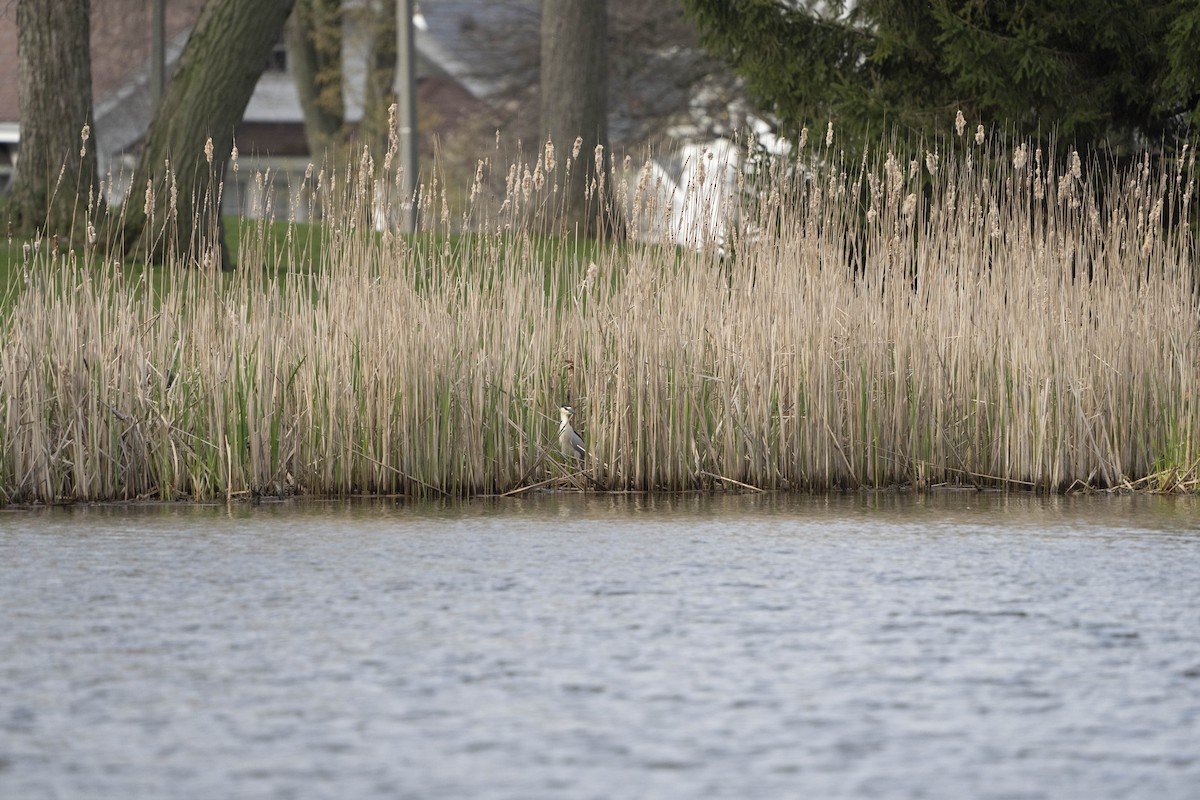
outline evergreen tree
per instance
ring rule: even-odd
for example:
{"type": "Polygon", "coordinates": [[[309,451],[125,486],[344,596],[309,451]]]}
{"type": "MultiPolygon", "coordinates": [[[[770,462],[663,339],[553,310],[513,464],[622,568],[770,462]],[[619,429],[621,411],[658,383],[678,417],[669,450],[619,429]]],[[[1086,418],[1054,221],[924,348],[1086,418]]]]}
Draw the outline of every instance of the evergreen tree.
{"type": "Polygon", "coordinates": [[[1183,135],[1200,121],[1200,61],[1195,44],[1200,35],[1200,9],[1186,0],[1048,0],[1038,3],[1010,0],[856,0],[683,0],[689,14],[701,29],[704,45],[727,59],[744,79],[753,100],[780,122],[785,131],[831,119],[850,136],[894,128],[922,133],[943,128],[959,109],[972,121],[1008,128],[1019,135],[1058,140],[1059,145],[1124,152],[1183,135]]]}

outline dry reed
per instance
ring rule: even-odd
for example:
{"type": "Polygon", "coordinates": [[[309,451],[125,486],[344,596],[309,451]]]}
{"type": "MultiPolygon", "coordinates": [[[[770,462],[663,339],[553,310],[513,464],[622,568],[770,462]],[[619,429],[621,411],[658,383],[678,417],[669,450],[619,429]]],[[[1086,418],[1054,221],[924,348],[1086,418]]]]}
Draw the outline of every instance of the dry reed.
{"type": "Polygon", "coordinates": [[[724,243],[642,244],[647,221],[666,226],[651,174],[619,166],[613,181],[633,241],[586,251],[555,227],[558,177],[578,155],[510,164],[506,191],[488,206],[482,160],[467,209],[451,213],[436,177],[422,187],[420,235],[394,234],[391,223],[406,214],[393,172],[379,173],[371,160],[307,177],[296,196],[324,211],[327,234],[317,246],[294,226],[281,250],[260,230],[243,241],[241,270],[224,276],[179,253],[164,291],[125,283],[96,244],[83,255],[38,246],[28,257],[23,287],[3,311],[0,357],[0,502],[358,493],[461,496],[552,484],[626,490],[779,489],[955,484],[1060,490],[1121,487],[1195,491],[1200,463],[1200,337],[1193,210],[1194,156],[1144,160],[1130,170],[1053,159],[1025,144],[960,136],[903,151],[897,141],[855,159],[816,144],[788,163],[768,160],[731,215],[724,243]],[[573,404],[591,453],[584,481],[555,455],[557,408],[573,404]],[[450,227],[474,231],[452,243],[450,227]]]}

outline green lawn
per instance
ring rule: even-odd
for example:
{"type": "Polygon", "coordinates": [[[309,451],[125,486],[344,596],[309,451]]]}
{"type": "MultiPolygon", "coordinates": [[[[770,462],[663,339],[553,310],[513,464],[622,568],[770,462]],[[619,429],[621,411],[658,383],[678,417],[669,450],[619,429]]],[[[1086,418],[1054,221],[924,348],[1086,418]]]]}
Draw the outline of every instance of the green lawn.
{"type": "MultiPolygon", "coordinates": [[[[453,273],[455,278],[467,276],[493,281],[504,265],[515,264],[522,270],[540,262],[548,291],[573,272],[576,278],[565,281],[573,285],[580,279],[590,263],[601,258],[603,246],[591,240],[577,240],[545,236],[522,238],[517,235],[505,235],[499,238],[469,234],[448,236],[421,233],[411,240],[406,262],[420,269],[435,268],[453,273]],[[514,258],[511,248],[521,249],[514,258]]],[[[266,222],[231,216],[224,219],[226,235],[236,270],[260,269],[264,278],[281,277],[288,273],[307,275],[318,274],[328,268],[333,252],[331,226],[325,223],[266,222]]],[[[7,305],[23,283],[24,248],[30,240],[6,239],[0,246],[0,305],[7,305]]],[[[144,279],[159,292],[169,283],[171,270],[129,258],[120,265],[127,283],[136,283],[144,279]]],[[[369,240],[355,243],[359,247],[378,245],[381,234],[371,231],[369,240]]],[[[645,245],[621,245],[622,248],[639,248],[645,245]]],[[[82,258],[82,249],[76,248],[77,254],[82,258]]],[[[98,260],[93,268],[100,269],[98,260]]]]}
{"type": "MultiPolygon", "coordinates": [[[[227,237],[235,265],[243,262],[241,251],[242,245],[253,246],[262,245],[265,251],[278,255],[277,268],[286,269],[298,267],[303,271],[310,271],[316,268],[325,233],[325,225],[297,224],[293,226],[291,241],[288,237],[288,226],[285,222],[261,226],[255,221],[237,217],[226,217],[224,222],[227,237]],[[296,259],[305,258],[304,262],[297,266],[296,259]]],[[[18,284],[21,278],[25,247],[31,240],[13,238],[0,243],[0,285],[6,288],[18,284]]],[[[127,278],[139,278],[146,269],[143,262],[131,258],[124,260],[122,267],[127,278]]],[[[156,274],[162,272],[161,267],[154,266],[150,269],[156,274]]],[[[0,218],[4,209],[0,205],[0,218]]],[[[77,253],[82,253],[81,248],[76,248],[77,253]]],[[[270,266],[263,264],[264,270],[270,266]]]]}

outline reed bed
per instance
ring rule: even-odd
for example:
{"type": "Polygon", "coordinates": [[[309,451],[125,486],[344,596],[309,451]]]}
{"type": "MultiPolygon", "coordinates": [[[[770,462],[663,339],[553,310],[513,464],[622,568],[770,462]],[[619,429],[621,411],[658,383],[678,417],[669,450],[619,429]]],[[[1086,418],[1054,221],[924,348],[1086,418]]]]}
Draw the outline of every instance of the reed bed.
{"type": "Polygon", "coordinates": [[[308,177],[294,193],[325,213],[319,241],[294,225],[282,247],[258,228],[242,241],[240,270],[222,274],[188,253],[168,264],[164,288],[125,279],[96,244],[79,253],[31,247],[20,288],[4,307],[0,348],[0,503],[134,499],[205,499],[289,494],[464,496],[557,487],[652,491],[963,485],[1057,491],[1124,488],[1195,491],[1200,470],[1200,346],[1192,152],[1124,167],[1051,158],[1025,143],[950,135],[931,145],[883,141],[877,152],[846,155],[827,142],[783,160],[761,159],[753,181],[739,172],[739,201],[724,208],[724,237],[648,242],[646,229],[668,224],[651,172],[626,162],[606,188],[629,236],[587,247],[556,227],[559,181],[577,155],[508,164],[506,186],[488,203],[484,159],[467,209],[449,210],[437,178],[422,189],[420,233],[399,235],[394,223],[409,212],[389,160],[379,170],[369,161],[308,177]],[[580,469],[557,452],[557,407],[571,403],[592,453],[580,469]]]}

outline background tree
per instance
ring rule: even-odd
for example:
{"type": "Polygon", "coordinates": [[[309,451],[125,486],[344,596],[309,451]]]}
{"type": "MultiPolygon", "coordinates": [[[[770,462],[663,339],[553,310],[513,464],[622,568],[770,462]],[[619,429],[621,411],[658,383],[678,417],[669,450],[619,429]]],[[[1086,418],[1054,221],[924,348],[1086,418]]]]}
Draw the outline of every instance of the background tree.
{"type": "Polygon", "coordinates": [[[540,116],[543,137],[548,136],[555,148],[556,174],[550,177],[560,185],[558,199],[569,230],[576,225],[582,235],[595,235],[607,214],[601,203],[602,196],[610,193],[611,155],[608,138],[607,103],[607,12],[605,0],[543,0],[541,21],[540,116]],[[596,159],[597,146],[602,148],[601,157],[596,159]],[[577,151],[573,146],[578,137],[581,143],[577,151]]]}
{"type": "Polygon", "coordinates": [[[685,17],[681,0],[609,0],[608,105],[610,113],[610,138],[626,145],[657,140],[673,129],[700,139],[732,134],[743,124],[730,110],[740,104],[737,77],[721,62],[703,49],[696,26],[685,17]]]}
{"type": "Polygon", "coordinates": [[[336,164],[345,161],[349,144],[366,144],[379,161],[387,145],[388,110],[393,101],[392,83],[396,65],[396,0],[376,0],[360,3],[345,3],[341,0],[296,0],[293,13],[286,26],[286,40],[291,70],[304,115],[306,136],[311,154],[318,163],[325,158],[336,164]],[[348,118],[344,95],[347,75],[343,58],[346,49],[361,50],[365,55],[365,73],[361,87],[362,118],[353,124],[348,118]],[[353,31],[353,38],[348,41],[347,26],[353,31]]]}
{"type": "MultiPolygon", "coordinates": [[[[610,139],[614,145],[630,147],[658,137],[665,130],[679,125],[696,131],[698,135],[729,132],[728,105],[737,98],[735,76],[716,58],[701,47],[696,26],[685,18],[681,0],[606,0],[607,26],[605,85],[610,139]]],[[[471,45],[472,53],[466,77],[489,86],[493,115],[480,131],[489,138],[499,127],[507,137],[536,144],[540,133],[542,41],[528,36],[528,31],[542,26],[539,0],[491,0],[486,6],[486,16],[464,16],[460,21],[460,35],[471,45]]],[[[578,46],[587,33],[573,30],[562,43],[566,46],[578,46]]]]}
{"type": "Polygon", "coordinates": [[[21,148],[8,207],[14,233],[24,236],[43,228],[46,234],[81,238],[89,192],[98,185],[94,142],[81,142],[81,131],[93,127],[90,54],[90,0],[18,0],[16,10],[18,33],[18,85],[21,125],[21,148]]]}
{"type": "Polygon", "coordinates": [[[1168,66],[1162,90],[1159,94],[1159,110],[1171,114],[1178,113],[1184,117],[1189,128],[1193,132],[1200,129],[1200,38],[1200,4],[1186,0],[1175,0],[1169,8],[1166,38],[1168,66]]]}
{"type": "Polygon", "coordinates": [[[124,212],[126,252],[146,251],[155,262],[173,255],[199,260],[211,258],[218,252],[222,268],[230,268],[220,221],[219,182],[232,152],[234,129],[242,118],[254,88],[292,8],[293,0],[208,0],[184,48],[153,119],[134,174],[124,212]],[[211,157],[206,152],[206,139],[212,138],[211,157]],[[146,208],[152,209],[152,219],[147,219],[146,208]]]}
{"type": "Polygon", "coordinates": [[[961,109],[971,119],[1011,126],[1020,134],[1048,138],[1053,132],[1063,145],[1110,149],[1118,153],[1185,132],[1199,121],[1195,33],[1200,33],[1200,13],[1183,0],[1052,0],[1048,2],[949,0],[914,3],[903,0],[834,0],[798,3],[781,0],[682,0],[708,48],[724,57],[745,80],[753,98],[789,129],[831,118],[852,135],[893,126],[926,133],[961,109]]]}
{"type": "MultiPolygon", "coordinates": [[[[490,149],[497,129],[509,148],[521,141],[526,159],[535,160],[548,132],[541,127],[541,38],[527,35],[541,26],[541,0],[489,0],[485,3],[429,3],[422,6],[431,37],[447,60],[426,62],[419,116],[423,159],[435,158],[452,203],[465,203],[480,154],[490,149]],[[470,100],[457,102],[442,88],[451,81],[470,94],[470,100]]],[[[606,0],[606,39],[574,29],[558,42],[576,48],[584,35],[606,50],[605,69],[598,73],[605,83],[608,138],[614,155],[637,151],[639,164],[643,145],[652,145],[655,152],[668,154],[676,144],[670,133],[704,140],[740,129],[740,121],[731,120],[730,105],[740,101],[736,76],[700,46],[696,27],[685,18],[680,0],[606,0]]],[[[297,0],[288,28],[289,60],[305,110],[311,152],[318,159],[332,147],[336,161],[345,160],[347,147],[367,143],[378,153],[386,144],[386,109],[395,100],[391,91],[395,66],[395,0],[346,3],[341,0],[297,0]],[[341,63],[342,52],[366,53],[364,80],[341,63]],[[360,121],[347,119],[347,107],[358,98],[364,110],[360,121]]],[[[488,175],[490,191],[504,195],[504,173],[488,175]]],[[[575,133],[559,149],[572,145],[575,133]]]]}
{"type": "Polygon", "coordinates": [[[305,133],[310,153],[318,162],[326,152],[338,149],[344,136],[345,108],[342,91],[343,83],[342,54],[342,0],[295,0],[293,13],[286,24],[286,40],[290,65],[304,117],[305,133]]]}
{"type": "MultiPolygon", "coordinates": [[[[466,203],[479,156],[491,147],[496,132],[501,131],[510,158],[518,141],[524,150],[520,157],[534,161],[547,135],[541,124],[541,37],[528,35],[541,27],[541,0],[490,0],[482,3],[431,2],[419,5],[428,25],[427,39],[437,44],[444,61],[434,57],[424,64],[419,118],[422,159],[436,159],[452,204],[466,203]]],[[[730,118],[730,103],[741,103],[735,75],[700,46],[696,27],[685,18],[680,0],[606,0],[606,41],[597,41],[606,51],[604,75],[609,143],[615,156],[636,151],[640,164],[644,145],[651,144],[655,152],[667,153],[677,144],[672,133],[703,139],[727,134],[742,127],[730,118]]],[[[337,91],[328,92],[337,108],[338,147],[365,142],[380,150],[386,141],[386,111],[391,102],[395,36],[394,0],[342,3],[336,36],[344,37],[346,52],[368,51],[368,79],[362,93],[363,120],[347,121],[337,91]]],[[[337,47],[332,47],[326,87],[342,86],[350,99],[358,92],[357,76],[333,63],[337,47]]],[[[317,94],[302,84],[312,82],[297,65],[304,57],[289,35],[289,59],[301,93],[317,94]]],[[[303,25],[312,41],[325,37],[330,26],[313,22],[303,25]]],[[[334,6],[337,0],[298,0],[290,30],[296,30],[304,2],[334,6]]],[[[485,176],[490,192],[504,195],[504,173],[485,176]]],[[[578,47],[579,37],[594,35],[573,30],[561,43],[578,47]]]]}
{"type": "Polygon", "coordinates": [[[356,139],[362,144],[366,144],[372,150],[376,161],[381,161],[387,146],[388,129],[388,110],[395,98],[393,90],[394,77],[397,64],[397,14],[398,6],[396,0],[378,0],[365,4],[357,10],[361,19],[360,28],[367,37],[366,50],[369,54],[363,89],[363,116],[358,126],[356,139]]]}

